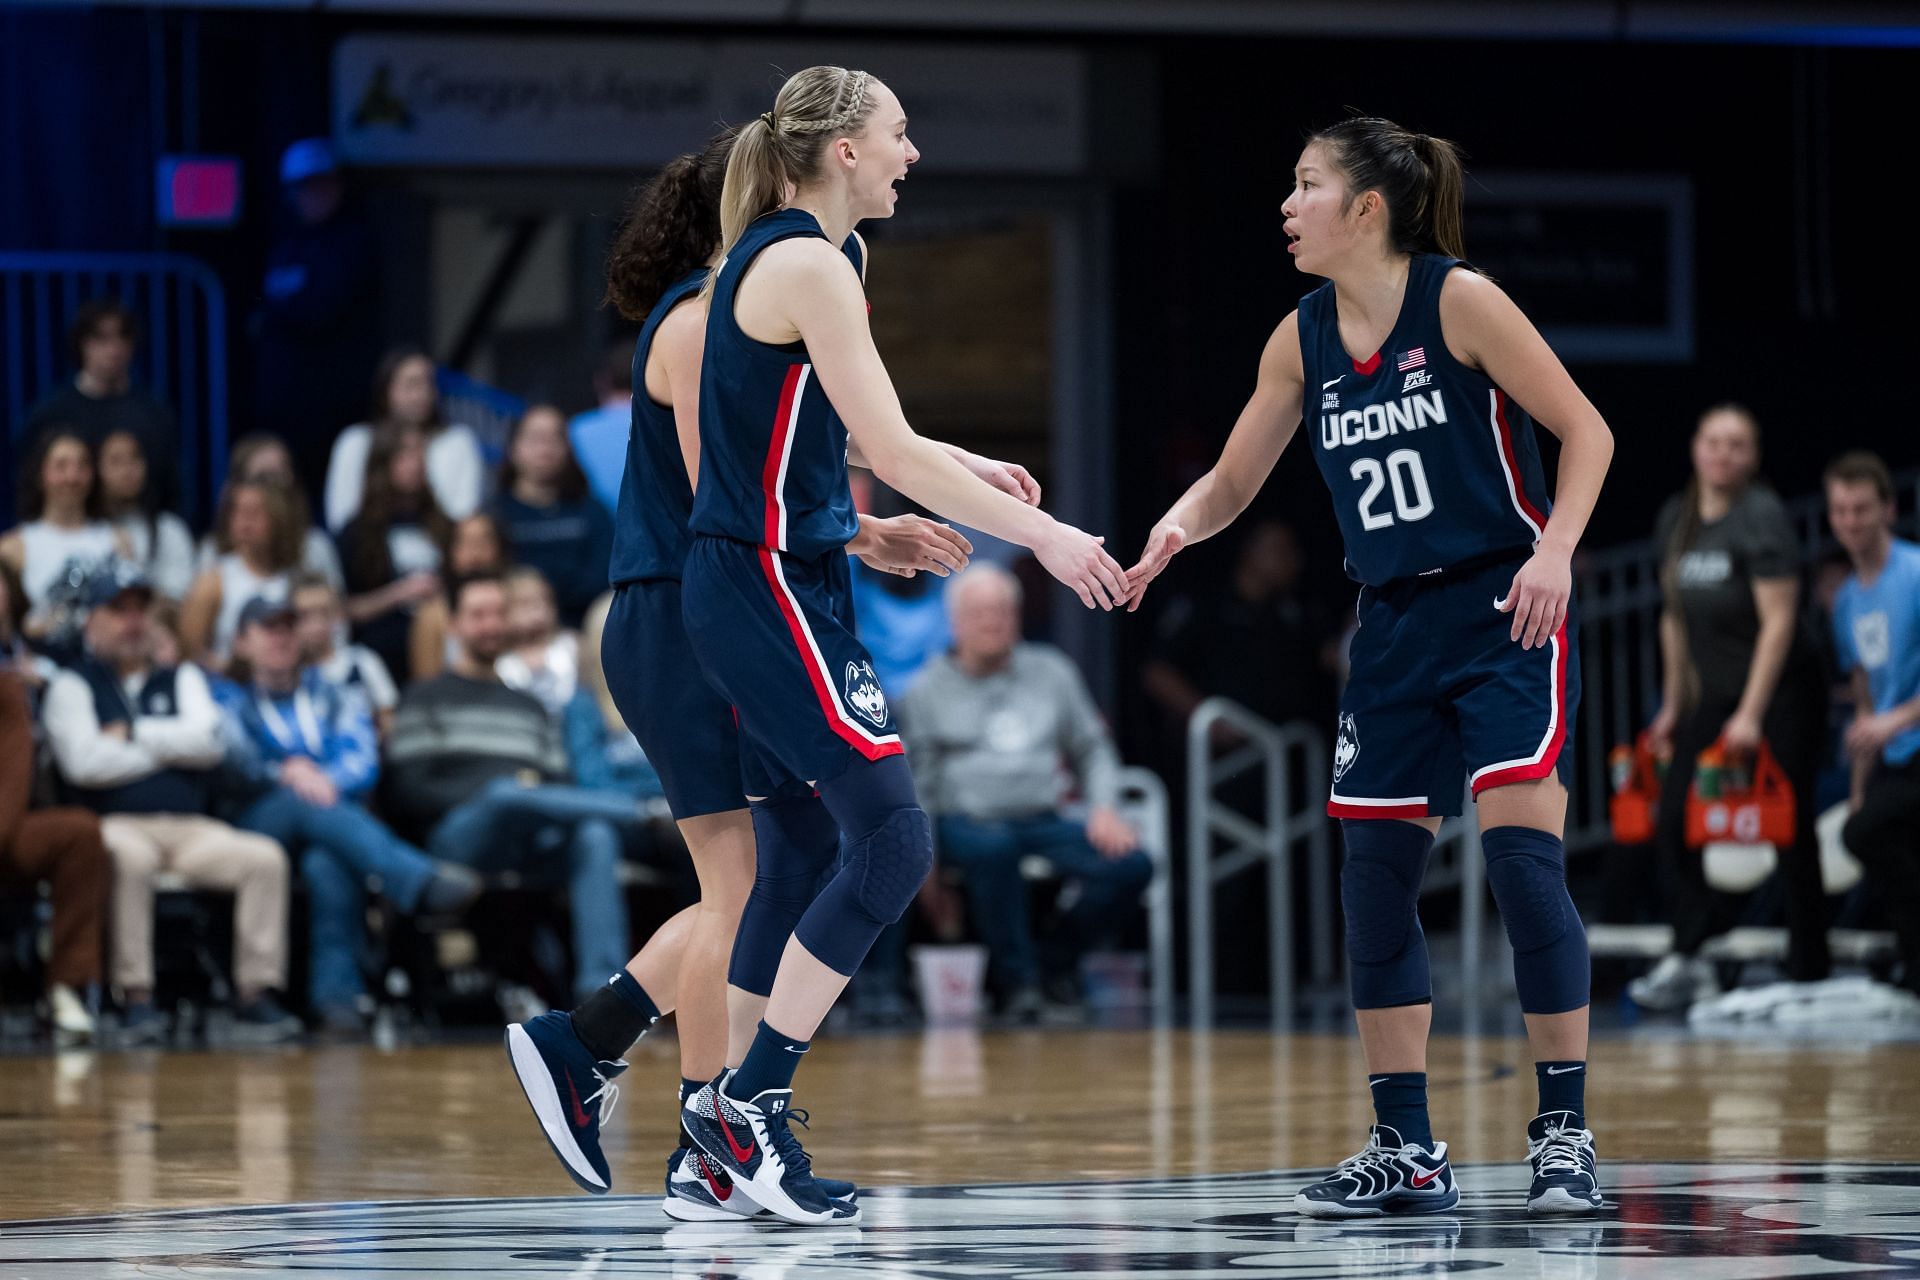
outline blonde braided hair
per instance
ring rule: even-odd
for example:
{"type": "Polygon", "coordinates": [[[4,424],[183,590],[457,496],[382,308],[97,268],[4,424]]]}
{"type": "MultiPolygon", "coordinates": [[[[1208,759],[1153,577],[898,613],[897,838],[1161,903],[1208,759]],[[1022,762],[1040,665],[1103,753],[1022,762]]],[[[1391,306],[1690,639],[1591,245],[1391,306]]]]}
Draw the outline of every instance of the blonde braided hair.
{"type": "MultiPolygon", "coordinates": [[[[730,155],[721,202],[722,256],[723,260],[752,221],[784,204],[788,190],[818,170],[823,152],[832,138],[857,134],[874,108],[871,73],[834,66],[815,66],[796,73],[782,85],[773,107],[741,130],[730,155]]],[[[711,289],[715,275],[709,277],[707,288],[711,289]]]]}

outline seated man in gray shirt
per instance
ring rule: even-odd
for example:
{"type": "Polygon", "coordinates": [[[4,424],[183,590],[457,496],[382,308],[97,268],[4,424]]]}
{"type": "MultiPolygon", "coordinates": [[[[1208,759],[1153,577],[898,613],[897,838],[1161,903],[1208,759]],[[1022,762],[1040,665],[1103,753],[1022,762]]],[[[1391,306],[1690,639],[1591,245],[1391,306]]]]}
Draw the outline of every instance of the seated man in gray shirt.
{"type": "Polygon", "coordinates": [[[899,710],[924,805],[935,818],[937,857],[964,877],[972,918],[990,953],[990,969],[1010,1015],[1031,1018],[1041,1011],[1040,974],[1020,864],[1029,855],[1043,855],[1077,891],[1062,920],[1062,937],[1077,955],[1127,922],[1152,874],[1151,862],[1116,809],[1119,759],[1082,677],[1065,654],[1050,646],[1021,642],[1019,582],[1002,569],[977,563],[947,589],[954,649],[931,663],[900,700],[899,710]],[[1085,819],[1068,816],[1063,807],[1069,787],[1063,761],[1089,807],[1085,819]]]}

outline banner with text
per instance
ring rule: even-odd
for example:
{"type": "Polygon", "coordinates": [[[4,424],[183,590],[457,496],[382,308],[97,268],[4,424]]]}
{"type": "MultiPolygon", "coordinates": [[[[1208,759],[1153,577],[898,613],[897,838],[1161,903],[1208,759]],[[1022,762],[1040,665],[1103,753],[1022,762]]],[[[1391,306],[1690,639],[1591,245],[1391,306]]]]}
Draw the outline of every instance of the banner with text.
{"type": "Polygon", "coordinates": [[[614,39],[358,34],[342,39],[333,58],[333,133],[343,158],[354,164],[511,167],[649,167],[701,146],[722,122],[742,122],[768,109],[785,74],[825,60],[860,67],[882,78],[902,98],[914,142],[937,172],[1071,175],[1083,170],[1087,156],[1084,58],[1072,50],[1038,47],[940,46],[644,38],[614,39]]]}

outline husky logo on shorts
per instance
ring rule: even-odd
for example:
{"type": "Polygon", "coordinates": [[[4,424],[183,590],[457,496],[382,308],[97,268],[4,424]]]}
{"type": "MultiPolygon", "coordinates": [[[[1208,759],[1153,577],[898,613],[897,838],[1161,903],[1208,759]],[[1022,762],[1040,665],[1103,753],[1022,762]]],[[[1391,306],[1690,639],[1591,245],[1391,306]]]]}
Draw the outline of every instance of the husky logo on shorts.
{"type": "Polygon", "coordinates": [[[1353,718],[1350,713],[1341,713],[1338,722],[1338,735],[1334,755],[1333,779],[1337,783],[1343,777],[1357,757],[1360,747],[1353,718]]]}
{"type": "Polygon", "coordinates": [[[845,700],[855,711],[877,728],[885,727],[888,717],[887,703],[876,674],[870,662],[849,662],[846,666],[844,686],[845,700]]]}

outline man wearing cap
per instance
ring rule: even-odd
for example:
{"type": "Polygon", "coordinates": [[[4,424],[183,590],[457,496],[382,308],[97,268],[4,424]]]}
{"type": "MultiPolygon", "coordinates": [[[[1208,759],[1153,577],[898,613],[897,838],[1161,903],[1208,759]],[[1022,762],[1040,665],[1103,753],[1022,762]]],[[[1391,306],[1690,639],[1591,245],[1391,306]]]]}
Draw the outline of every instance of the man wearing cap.
{"type": "Polygon", "coordinates": [[[112,975],[126,1005],[125,1039],[134,1043],[157,1041],[166,1029],[152,1002],[153,972],[152,936],[154,879],[163,869],[179,874],[194,888],[234,893],[234,976],[239,1034],[254,1041],[278,1041],[299,1034],[301,1023],[283,1010],[271,993],[286,982],[288,869],[280,844],[207,816],[214,776],[226,753],[218,713],[203,673],[191,666],[156,667],[148,610],[153,592],[144,578],[123,564],[97,570],[85,585],[85,657],[49,682],[43,721],[60,772],[74,801],[100,813],[102,836],[114,862],[112,975]]]}
{"type": "Polygon", "coordinates": [[[483,886],[477,873],[453,863],[438,863],[400,838],[361,805],[379,778],[380,758],[370,705],[363,693],[337,683],[302,661],[293,602],[258,597],[241,608],[230,677],[216,688],[229,733],[229,814],[241,828],[274,837],[298,860],[310,908],[309,1001],[326,1035],[352,1038],[364,1030],[360,1007],[366,988],[359,961],[366,937],[366,895],[369,879],[378,879],[381,894],[401,912],[453,913],[467,907],[483,886]]]}
{"type": "Polygon", "coordinates": [[[370,380],[381,349],[378,255],[371,224],[350,196],[331,145],[325,138],[306,138],[289,145],[282,157],[283,218],[268,254],[260,304],[255,316],[255,421],[272,427],[294,450],[297,474],[308,478],[315,502],[333,439],[343,427],[364,417],[370,380]]]}

